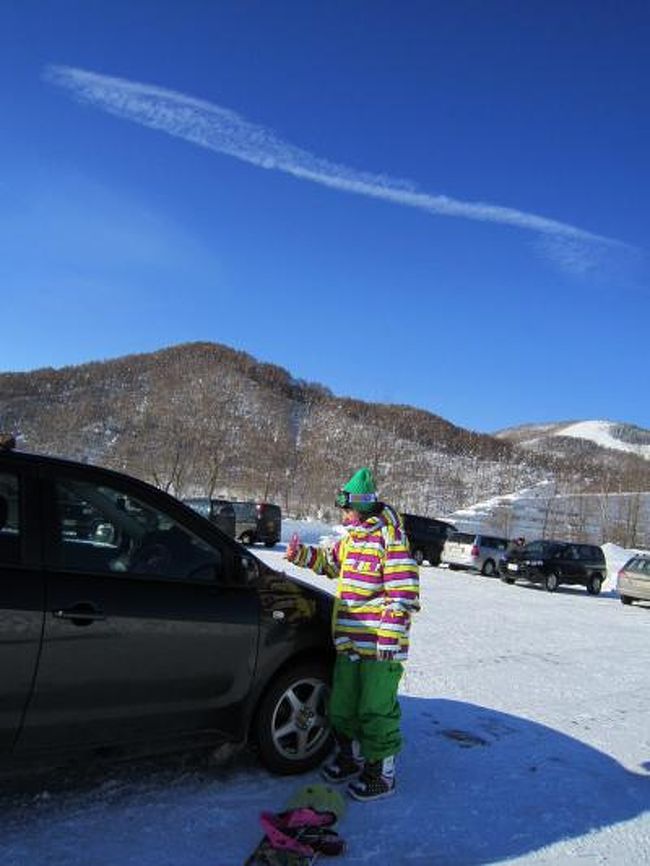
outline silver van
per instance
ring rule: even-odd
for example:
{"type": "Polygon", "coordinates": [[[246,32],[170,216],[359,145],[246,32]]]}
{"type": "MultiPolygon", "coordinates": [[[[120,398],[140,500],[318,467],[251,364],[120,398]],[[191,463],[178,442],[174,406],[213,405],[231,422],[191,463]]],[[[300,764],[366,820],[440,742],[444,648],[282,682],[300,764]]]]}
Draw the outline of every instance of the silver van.
{"type": "Polygon", "coordinates": [[[638,554],[629,559],[618,573],[617,586],[620,599],[622,603],[628,605],[637,600],[642,601],[650,601],[650,555],[638,554]]]}
{"type": "Polygon", "coordinates": [[[464,569],[478,572],[486,576],[497,576],[499,560],[505,555],[509,545],[508,538],[467,532],[452,532],[448,537],[443,548],[441,558],[441,565],[446,565],[451,569],[464,569]]]}

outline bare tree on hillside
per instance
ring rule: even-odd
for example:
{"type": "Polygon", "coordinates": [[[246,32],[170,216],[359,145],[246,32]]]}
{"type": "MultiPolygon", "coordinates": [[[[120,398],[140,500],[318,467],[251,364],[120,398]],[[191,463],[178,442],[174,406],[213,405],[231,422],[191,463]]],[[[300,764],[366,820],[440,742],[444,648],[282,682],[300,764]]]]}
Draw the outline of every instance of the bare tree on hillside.
{"type": "Polygon", "coordinates": [[[641,513],[641,496],[639,492],[625,496],[624,535],[623,547],[634,548],[638,546],[640,541],[639,537],[639,533],[641,513]]]}
{"type": "Polygon", "coordinates": [[[509,500],[498,504],[492,513],[490,522],[495,532],[499,532],[503,536],[507,538],[511,536],[514,517],[513,505],[509,500]]]}

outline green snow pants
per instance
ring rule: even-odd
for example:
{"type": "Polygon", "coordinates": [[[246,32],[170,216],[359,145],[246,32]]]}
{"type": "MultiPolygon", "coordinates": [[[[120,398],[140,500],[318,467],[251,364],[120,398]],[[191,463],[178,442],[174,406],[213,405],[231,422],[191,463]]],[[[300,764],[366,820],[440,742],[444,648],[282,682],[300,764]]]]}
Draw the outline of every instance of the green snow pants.
{"type": "Polygon", "coordinates": [[[332,688],[329,705],[329,715],[333,730],[360,742],[362,756],[369,761],[377,761],[398,753],[402,743],[400,728],[401,711],[397,698],[398,684],[403,672],[403,665],[398,662],[371,660],[361,660],[353,661],[343,654],[338,654],[335,662],[332,688]]]}

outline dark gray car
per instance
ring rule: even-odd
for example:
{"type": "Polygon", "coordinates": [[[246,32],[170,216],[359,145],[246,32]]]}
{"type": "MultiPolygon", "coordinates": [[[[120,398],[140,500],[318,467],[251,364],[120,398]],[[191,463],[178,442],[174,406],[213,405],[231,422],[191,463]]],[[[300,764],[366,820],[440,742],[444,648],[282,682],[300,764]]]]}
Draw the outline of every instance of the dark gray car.
{"type": "Polygon", "coordinates": [[[326,707],[333,652],[331,637],[332,598],[317,588],[273,570],[207,520],[175,498],[132,477],[95,466],[16,451],[0,442],[0,768],[26,763],[53,764],[80,752],[106,757],[216,744],[253,742],[267,767],[281,773],[303,772],[318,765],[331,747],[326,707]]]}
{"type": "Polygon", "coordinates": [[[437,566],[440,562],[441,555],[444,544],[449,535],[456,529],[453,525],[440,519],[403,512],[402,516],[412,555],[418,565],[422,565],[423,561],[427,560],[432,566],[437,566]]]}
{"type": "Polygon", "coordinates": [[[605,559],[602,549],[597,545],[551,540],[538,540],[519,548],[512,549],[499,563],[500,578],[506,583],[512,584],[519,579],[543,584],[548,592],[555,592],[560,585],[583,585],[591,595],[599,594],[607,572],[605,559]]]}

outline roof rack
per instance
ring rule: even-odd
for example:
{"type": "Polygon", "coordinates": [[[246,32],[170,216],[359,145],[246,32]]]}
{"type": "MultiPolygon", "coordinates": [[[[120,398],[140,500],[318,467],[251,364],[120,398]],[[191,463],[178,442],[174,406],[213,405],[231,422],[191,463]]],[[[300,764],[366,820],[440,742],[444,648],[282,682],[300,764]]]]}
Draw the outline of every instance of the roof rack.
{"type": "Polygon", "coordinates": [[[16,441],[15,437],[11,434],[6,434],[0,433],[0,452],[5,451],[9,451],[15,449],[16,445],[16,441]]]}

